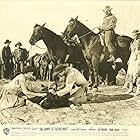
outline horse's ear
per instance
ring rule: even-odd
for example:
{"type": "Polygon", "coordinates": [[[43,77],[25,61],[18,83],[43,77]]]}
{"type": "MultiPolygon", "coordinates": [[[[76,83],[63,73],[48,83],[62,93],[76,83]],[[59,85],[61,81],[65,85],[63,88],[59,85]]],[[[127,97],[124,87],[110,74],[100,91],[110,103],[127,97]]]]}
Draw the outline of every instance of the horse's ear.
{"type": "Polygon", "coordinates": [[[73,21],[75,19],[71,17],[70,21],[73,21]]]}
{"type": "Polygon", "coordinates": [[[39,26],[37,23],[34,27],[35,28],[39,26]]]}
{"type": "Polygon", "coordinates": [[[46,22],[41,26],[44,27],[46,23],[46,22]]]}
{"type": "Polygon", "coordinates": [[[75,19],[76,21],[78,19],[78,15],[75,19]]]}

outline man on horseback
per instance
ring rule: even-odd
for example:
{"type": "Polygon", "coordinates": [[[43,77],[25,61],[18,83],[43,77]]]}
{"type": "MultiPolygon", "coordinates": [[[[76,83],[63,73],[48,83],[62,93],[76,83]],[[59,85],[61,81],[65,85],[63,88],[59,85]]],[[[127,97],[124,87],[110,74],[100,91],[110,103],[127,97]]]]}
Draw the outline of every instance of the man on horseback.
{"type": "Polygon", "coordinates": [[[110,53],[110,58],[106,61],[111,62],[115,62],[117,57],[117,54],[116,49],[112,41],[113,41],[114,36],[115,34],[114,30],[116,26],[117,20],[117,19],[111,12],[112,8],[109,7],[111,6],[107,6],[106,5],[105,10],[102,10],[105,12],[105,16],[103,20],[103,23],[101,27],[99,27],[102,32],[103,30],[104,36],[105,44],[108,49],[108,50],[110,53]]]}

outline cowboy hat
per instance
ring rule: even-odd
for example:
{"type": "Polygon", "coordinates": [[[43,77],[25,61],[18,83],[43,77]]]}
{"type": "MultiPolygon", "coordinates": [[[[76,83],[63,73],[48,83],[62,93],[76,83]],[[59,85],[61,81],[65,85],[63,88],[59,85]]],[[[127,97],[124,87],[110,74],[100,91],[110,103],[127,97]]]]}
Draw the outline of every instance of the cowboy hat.
{"type": "Polygon", "coordinates": [[[66,64],[59,64],[61,65],[57,65],[54,70],[53,76],[55,76],[67,68],[69,66],[66,64]]]}
{"type": "Polygon", "coordinates": [[[106,12],[107,11],[112,11],[110,10],[114,9],[109,6],[106,6],[104,10],[102,11],[106,12]]]}
{"type": "Polygon", "coordinates": [[[19,45],[17,46],[22,46],[21,42],[18,42],[14,45],[16,46],[19,45]]]}
{"type": "Polygon", "coordinates": [[[140,31],[136,29],[137,30],[133,30],[132,33],[136,35],[140,34],[140,31]]]}
{"type": "Polygon", "coordinates": [[[4,43],[4,44],[11,43],[11,41],[7,39],[4,43]]]}

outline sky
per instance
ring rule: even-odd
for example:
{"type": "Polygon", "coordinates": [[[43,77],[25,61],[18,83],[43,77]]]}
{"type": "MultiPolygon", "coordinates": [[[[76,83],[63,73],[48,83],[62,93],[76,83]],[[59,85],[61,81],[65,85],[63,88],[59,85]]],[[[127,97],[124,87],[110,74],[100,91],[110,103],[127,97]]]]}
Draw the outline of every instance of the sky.
{"type": "Polygon", "coordinates": [[[42,41],[38,41],[37,45],[45,49],[41,49],[34,47],[30,48],[29,40],[33,31],[33,26],[36,24],[42,24],[46,22],[46,27],[48,28],[57,34],[61,34],[65,29],[71,17],[75,18],[77,15],[79,20],[92,30],[93,28],[101,25],[103,20],[104,14],[103,10],[106,5],[110,5],[113,8],[112,13],[116,16],[118,20],[117,22],[117,26],[115,30],[117,34],[123,35],[127,35],[131,37],[131,32],[135,29],[140,29],[140,1],[120,1],[86,0],[29,0],[0,0],[0,50],[4,45],[5,40],[8,39],[12,41],[11,45],[12,51],[15,49],[15,43],[19,41],[22,43],[24,48],[30,49],[30,54],[32,55],[37,52],[42,53],[46,51],[46,47],[42,41]]]}

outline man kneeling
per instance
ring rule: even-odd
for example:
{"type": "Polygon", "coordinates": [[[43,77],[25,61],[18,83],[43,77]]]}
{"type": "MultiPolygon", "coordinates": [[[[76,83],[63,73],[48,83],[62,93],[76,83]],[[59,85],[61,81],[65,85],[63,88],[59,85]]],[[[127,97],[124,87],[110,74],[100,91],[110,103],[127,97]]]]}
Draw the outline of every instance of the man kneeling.
{"type": "Polygon", "coordinates": [[[87,88],[89,84],[88,82],[82,74],[83,73],[81,73],[76,69],[72,67],[70,67],[66,66],[68,65],[63,64],[56,66],[56,67],[54,71],[54,77],[58,77],[59,79],[59,81],[63,81],[64,83],[64,87],[62,88],[58,91],[56,91],[55,95],[59,96],[60,97],[67,96],[68,98],[68,102],[69,100],[72,104],[77,105],[79,105],[86,102],[88,98],[87,93],[87,88]]]}

